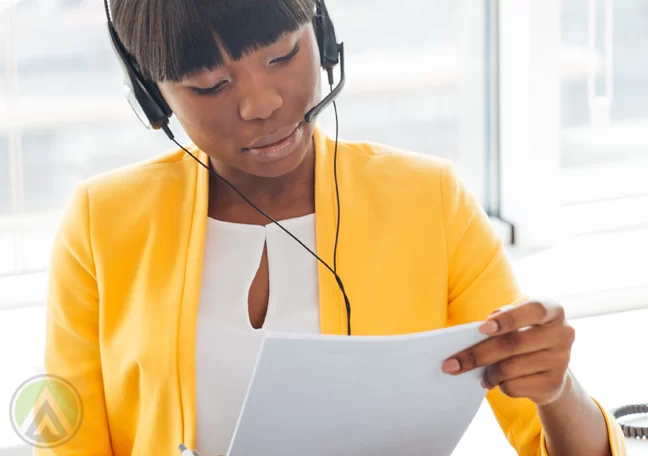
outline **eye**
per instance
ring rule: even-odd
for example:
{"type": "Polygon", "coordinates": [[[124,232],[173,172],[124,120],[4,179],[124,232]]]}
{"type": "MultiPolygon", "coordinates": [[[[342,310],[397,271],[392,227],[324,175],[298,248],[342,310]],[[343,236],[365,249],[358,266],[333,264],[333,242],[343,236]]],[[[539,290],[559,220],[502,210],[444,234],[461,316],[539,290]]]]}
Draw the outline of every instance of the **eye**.
{"type": "Polygon", "coordinates": [[[300,44],[298,41],[292,51],[288,54],[282,57],[277,58],[271,61],[271,64],[283,64],[287,63],[295,57],[299,51],[300,49],[300,44]]]}
{"type": "Polygon", "coordinates": [[[207,88],[191,87],[192,91],[199,95],[209,95],[217,93],[219,91],[226,85],[227,81],[223,81],[210,88],[207,88]]]}

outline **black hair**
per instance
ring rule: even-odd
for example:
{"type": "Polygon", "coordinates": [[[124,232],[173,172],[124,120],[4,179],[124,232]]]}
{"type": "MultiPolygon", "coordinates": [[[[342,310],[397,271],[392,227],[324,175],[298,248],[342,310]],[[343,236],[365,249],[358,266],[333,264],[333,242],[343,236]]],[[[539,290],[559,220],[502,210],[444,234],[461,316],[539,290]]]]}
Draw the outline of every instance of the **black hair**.
{"type": "Polygon", "coordinates": [[[180,81],[184,76],[193,74],[202,70],[215,68],[224,62],[217,42],[221,45],[233,60],[237,60],[251,52],[273,43],[286,34],[297,30],[312,20],[315,13],[315,0],[111,0],[110,6],[113,25],[123,45],[133,58],[142,76],[152,81],[180,81]]]}

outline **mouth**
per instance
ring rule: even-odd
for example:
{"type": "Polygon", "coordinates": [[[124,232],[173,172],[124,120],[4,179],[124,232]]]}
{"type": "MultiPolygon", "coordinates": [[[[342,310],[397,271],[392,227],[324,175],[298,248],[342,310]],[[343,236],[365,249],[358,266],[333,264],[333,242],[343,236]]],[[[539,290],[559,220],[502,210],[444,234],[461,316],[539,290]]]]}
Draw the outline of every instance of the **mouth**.
{"type": "Polygon", "coordinates": [[[299,142],[301,138],[302,124],[300,123],[295,127],[285,128],[261,139],[248,148],[244,148],[243,151],[262,161],[272,161],[284,158],[292,153],[299,142]]]}

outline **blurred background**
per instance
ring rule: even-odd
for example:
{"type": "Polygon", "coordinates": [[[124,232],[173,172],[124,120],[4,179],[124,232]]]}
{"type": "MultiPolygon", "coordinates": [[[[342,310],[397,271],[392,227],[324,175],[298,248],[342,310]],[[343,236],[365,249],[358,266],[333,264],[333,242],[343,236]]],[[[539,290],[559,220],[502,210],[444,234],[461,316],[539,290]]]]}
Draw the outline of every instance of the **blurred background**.
{"type": "MultiPolygon", "coordinates": [[[[614,315],[648,308],[648,72],[648,1],[640,0],[326,0],[341,40],[346,43],[348,84],[338,103],[341,138],[367,140],[454,159],[463,178],[477,195],[508,246],[522,284],[531,292],[554,295],[565,303],[571,316],[597,328],[590,318],[620,318],[614,315]]],[[[43,309],[50,244],[60,215],[77,181],[160,153],[173,147],[164,134],[145,130],[130,109],[122,93],[121,74],[109,44],[101,0],[0,0],[0,365],[38,371],[43,344],[43,309]]],[[[16,440],[7,424],[0,420],[0,449],[16,440]]],[[[331,111],[320,118],[325,130],[335,131],[331,111]]],[[[582,369],[590,368],[585,360],[593,348],[582,345],[582,369]]],[[[632,313],[628,320],[648,322],[648,315],[632,313]]],[[[172,130],[182,139],[181,128],[174,122],[172,130]]]]}

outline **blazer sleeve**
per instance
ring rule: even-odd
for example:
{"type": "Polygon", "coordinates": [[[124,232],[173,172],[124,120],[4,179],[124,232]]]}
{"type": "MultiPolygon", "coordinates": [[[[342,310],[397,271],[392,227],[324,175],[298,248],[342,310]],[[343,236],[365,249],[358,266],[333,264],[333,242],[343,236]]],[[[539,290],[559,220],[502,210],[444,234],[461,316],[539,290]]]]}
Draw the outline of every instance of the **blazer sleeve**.
{"type": "Polygon", "coordinates": [[[87,187],[81,183],[75,190],[62,218],[54,242],[50,262],[46,309],[46,344],[44,360],[46,373],[58,376],[71,384],[78,393],[82,409],[80,425],[69,441],[50,449],[36,449],[34,455],[80,456],[112,455],[103,384],[99,332],[99,299],[96,272],[93,257],[90,224],[91,215],[87,187]]]}
{"type": "MultiPolygon", "coordinates": [[[[527,299],[517,282],[503,244],[495,232],[488,217],[475,195],[470,192],[458,176],[453,165],[448,163],[442,172],[441,186],[447,249],[448,273],[448,324],[455,325],[484,320],[493,311],[503,306],[522,302],[527,299]]],[[[488,392],[486,397],[500,426],[509,442],[521,456],[548,456],[544,435],[535,405],[531,400],[507,397],[497,388],[488,392]]],[[[625,441],[620,429],[611,415],[600,407],[607,423],[613,455],[618,456],[625,455],[625,441]]]]}

